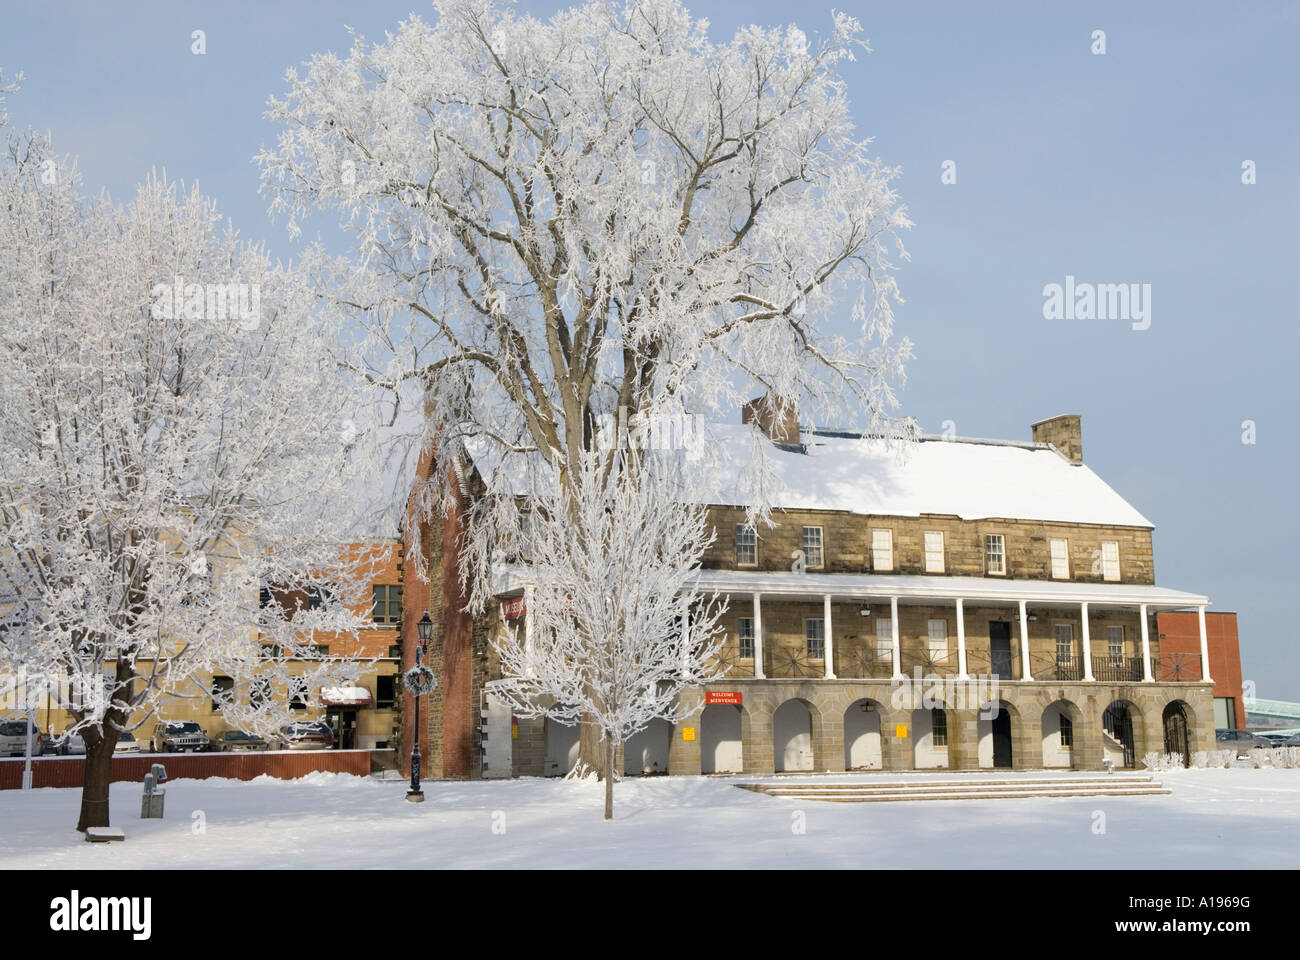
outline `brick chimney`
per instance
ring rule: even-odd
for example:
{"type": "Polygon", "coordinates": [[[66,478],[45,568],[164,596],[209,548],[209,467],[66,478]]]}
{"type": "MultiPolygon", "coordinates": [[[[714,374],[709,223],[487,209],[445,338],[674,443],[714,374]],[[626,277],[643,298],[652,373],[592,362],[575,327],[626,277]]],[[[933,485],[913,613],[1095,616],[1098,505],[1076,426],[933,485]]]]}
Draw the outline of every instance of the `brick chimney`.
{"type": "Polygon", "coordinates": [[[778,401],[767,394],[745,403],[742,407],[742,423],[747,424],[754,423],[772,442],[784,444],[798,444],[800,440],[797,412],[793,403],[785,405],[784,416],[780,414],[778,401]]]}
{"type": "Polygon", "coordinates": [[[1081,420],[1080,415],[1062,415],[1032,424],[1032,438],[1034,442],[1049,443],[1074,463],[1082,463],[1081,420]]]}

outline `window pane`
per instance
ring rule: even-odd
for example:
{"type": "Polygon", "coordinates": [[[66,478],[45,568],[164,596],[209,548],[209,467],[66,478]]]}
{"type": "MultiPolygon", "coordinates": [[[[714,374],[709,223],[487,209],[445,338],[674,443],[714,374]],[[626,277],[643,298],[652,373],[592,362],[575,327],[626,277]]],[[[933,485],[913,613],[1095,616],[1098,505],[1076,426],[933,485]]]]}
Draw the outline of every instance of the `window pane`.
{"type": "Polygon", "coordinates": [[[925,564],[926,572],[935,573],[944,573],[944,558],[943,535],[941,531],[927,531],[925,535],[925,564]]]}
{"type": "Polygon", "coordinates": [[[811,658],[824,658],[824,621],[819,619],[810,619],[805,621],[806,629],[807,655],[811,658]]]}
{"type": "Polygon", "coordinates": [[[873,569],[883,571],[892,570],[892,530],[874,529],[872,533],[872,561],[873,569]]]}
{"type": "Polygon", "coordinates": [[[1103,579],[1110,581],[1120,580],[1118,543],[1113,541],[1104,541],[1102,545],[1102,557],[1103,579]]]}
{"type": "Polygon", "coordinates": [[[806,566],[819,567],[823,565],[822,528],[818,527],[802,527],[802,548],[804,552],[806,566]]]}
{"type": "Polygon", "coordinates": [[[1069,579],[1069,571],[1067,541],[1063,539],[1052,539],[1050,543],[1051,557],[1051,574],[1053,578],[1062,579],[1069,579]]]}

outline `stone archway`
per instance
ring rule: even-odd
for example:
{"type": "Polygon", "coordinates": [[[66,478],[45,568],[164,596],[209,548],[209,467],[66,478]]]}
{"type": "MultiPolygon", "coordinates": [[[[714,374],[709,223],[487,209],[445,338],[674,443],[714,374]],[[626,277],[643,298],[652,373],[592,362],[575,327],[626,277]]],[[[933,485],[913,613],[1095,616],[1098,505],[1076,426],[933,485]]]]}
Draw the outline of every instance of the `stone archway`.
{"type": "Polygon", "coordinates": [[[781,704],[773,714],[774,768],[776,772],[799,771],[812,771],[814,767],[813,736],[813,718],[811,704],[801,699],[790,699],[781,704]]]}
{"type": "Polygon", "coordinates": [[[977,719],[979,768],[988,769],[1011,769],[1015,764],[1015,735],[1019,726],[1019,716],[1014,707],[1006,701],[1000,700],[995,703],[990,702],[981,708],[977,719]]]}
{"type": "Polygon", "coordinates": [[[626,776],[666,774],[668,770],[673,725],[663,718],[655,718],[644,728],[628,739],[624,745],[624,772],[626,776]]]}
{"type": "Polygon", "coordinates": [[[1102,717],[1102,737],[1103,761],[1110,760],[1115,768],[1135,768],[1142,754],[1142,714],[1131,701],[1115,700],[1106,707],[1102,717]]]}
{"type": "Polygon", "coordinates": [[[566,776],[578,761],[580,727],[576,725],[563,725],[547,717],[545,721],[545,758],[543,771],[545,776],[566,776]]]}
{"type": "Polygon", "coordinates": [[[875,700],[865,698],[854,701],[846,710],[844,716],[844,770],[859,770],[882,769],[883,765],[882,738],[882,722],[883,706],[875,700]]]}
{"type": "Polygon", "coordinates": [[[1043,710],[1041,720],[1042,763],[1044,768],[1078,768],[1081,764],[1081,744],[1078,738],[1083,735],[1082,722],[1082,711],[1069,700],[1060,699],[1048,704],[1043,710]]]}
{"type": "Polygon", "coordinates": [[[743,724],[742,707],[730,704],[712,704],[705,707],[701,715],[700,726],[701,748],[701,772],[705,774],[718,773],[738,773],[743,771],[743,724]]]}
{"type": "Polygon", "coordinates": [[[1192,724],[1189,707],[1181,700],[1174,700],[1167,704],[1162,713],[1164,748],[1165,754],[1181,754],[1184,767],[1189,767],[1191,762],[1192,724]]]}

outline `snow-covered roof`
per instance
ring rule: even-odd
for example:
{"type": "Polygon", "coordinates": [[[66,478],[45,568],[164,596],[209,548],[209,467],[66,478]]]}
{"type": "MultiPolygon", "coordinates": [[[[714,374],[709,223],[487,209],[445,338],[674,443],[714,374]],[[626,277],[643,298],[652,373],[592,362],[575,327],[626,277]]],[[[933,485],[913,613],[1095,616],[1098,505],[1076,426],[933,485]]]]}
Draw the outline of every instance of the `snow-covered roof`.
{"type": "MultiPolygon", "coordinates": [[[[884,440],[832,432],[804,432],[801,436],[804,453],[774,444],[768,454],[783,488],[772,496],[776,505],[788,509],[820,509],[889,516],[954,515],[964,520],[998,518],[1146,527],[1154,525],[1085,465],[1073,463],[1048,444],[928,437],[908,446],[901,455],[884,440]]],[[[749,454],[752,427],[719,423],[713,427],[718,477],[712,503],[743,505],[748,502],[741,480],[749,454]]]]}

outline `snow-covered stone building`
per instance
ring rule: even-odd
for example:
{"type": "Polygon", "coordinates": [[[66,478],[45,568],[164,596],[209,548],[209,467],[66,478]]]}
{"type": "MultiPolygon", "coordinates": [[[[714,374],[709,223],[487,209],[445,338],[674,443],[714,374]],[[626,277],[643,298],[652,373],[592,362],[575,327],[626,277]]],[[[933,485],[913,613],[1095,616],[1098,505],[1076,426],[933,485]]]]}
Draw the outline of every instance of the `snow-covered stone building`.
{"type": "MultiPolygon", "coordinates": [[[[718,486],[709,511],[718,533],[700,576],[701,587],[727,595],[726,681],[687,691],[703,709],[676,727],[658,721],[627,744],[620,762],[627,774],[862,770],[1133,767],[1148,751],[1189,753],[1213,747],[1214,725],[1204,619],[1209,597],[1156,585],[1151,523],[1083,463],[1080,417],[1061,416],[1033,424],[1031,442],[924,437],[903,457],[882,441],[842,432],[800,430],[797,424],[762,422],[746,408],[746,425],[717,426],[718,486]],[[746,526],[745,496],[735,480],[756,426],[772,442],[771,461],[783,485],[771,526],[746,526]],[[1155,616],[1170,610],[1191,611],[1200,618],[1201,656],[1162,657],[1155,616]]],[[[467,616],[446,543],[454,542],[458,519],[454,513],[419,532],[433,571],[429,584],[405,583],[404,656],[410,661],[416,621],[427,608],[438,626],[429,659],[441,682],[422,713],[421,747],[427,776],[476,777],[564,774],[576,759],[578,730],[546,721],[514,719],[484,691],[494,674],[489,640],[505,621],[529,624],[526,575],[502,580],[496,608],[478,619],[467,616]]],[[[412,710],[403,709],[405,752],[410,748],[412,710]]]]}

